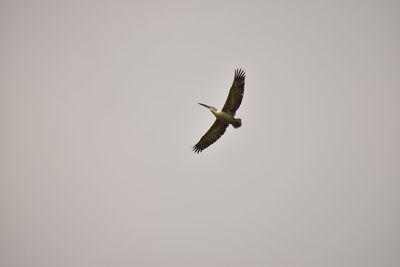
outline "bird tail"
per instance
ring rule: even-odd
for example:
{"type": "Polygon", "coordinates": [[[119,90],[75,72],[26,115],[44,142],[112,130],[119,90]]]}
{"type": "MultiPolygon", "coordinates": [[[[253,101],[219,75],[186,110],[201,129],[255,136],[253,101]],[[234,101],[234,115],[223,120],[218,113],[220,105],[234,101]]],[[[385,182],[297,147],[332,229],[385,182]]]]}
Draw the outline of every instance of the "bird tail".
{"type": "Polygon", "coordinates": [[[235,121],[238,123],[231,125],[235,128],[237,128],[241,127],[242,123],[240,118],[235,118],[235,121]]]}

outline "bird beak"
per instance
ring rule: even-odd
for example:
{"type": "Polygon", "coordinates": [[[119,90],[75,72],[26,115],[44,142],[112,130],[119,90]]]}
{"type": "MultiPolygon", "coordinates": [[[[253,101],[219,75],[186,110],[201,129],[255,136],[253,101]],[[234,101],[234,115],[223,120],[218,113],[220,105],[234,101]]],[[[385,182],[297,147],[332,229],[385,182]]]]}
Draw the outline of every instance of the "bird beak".
{"type": "Polygon", "coordinates": [[[205,104],[199,103],[198,103],[198,104],[203,106],[209,109],[211,107],[205,104]]]}

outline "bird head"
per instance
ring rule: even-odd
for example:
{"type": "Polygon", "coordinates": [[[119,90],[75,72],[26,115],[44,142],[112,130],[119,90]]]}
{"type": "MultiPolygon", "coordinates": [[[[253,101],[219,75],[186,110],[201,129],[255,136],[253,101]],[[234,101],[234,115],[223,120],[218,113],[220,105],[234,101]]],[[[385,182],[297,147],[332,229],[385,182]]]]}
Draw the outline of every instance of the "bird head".
{"type": "Polygon", "coordinates": [[[206,105],[207,104],[198,103],[198,104],[203,106],[207,108],[211,111],[217,111],[217,109],[215,107],[206,105]]]}

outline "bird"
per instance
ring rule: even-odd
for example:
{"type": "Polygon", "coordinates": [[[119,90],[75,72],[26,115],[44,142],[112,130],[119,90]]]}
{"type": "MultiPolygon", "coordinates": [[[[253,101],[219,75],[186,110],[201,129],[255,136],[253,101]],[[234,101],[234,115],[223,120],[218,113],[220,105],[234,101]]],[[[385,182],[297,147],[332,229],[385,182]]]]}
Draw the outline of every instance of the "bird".
{"type": "Polygon", "coordinates": [[[242,119],[234,117],[236,112],[240,106],[243,98],[246,74],[245,71],[239,68],[240,69],[235,69],[233,82],[223,108],[219,111],[215,107],[207,105],[202,103],[198,103],[198,104],[207,108],[213,113],[216,119],[210,128],[201,138],[196,145],[193,146],[193,151],[198,154],[218,140],[225,132],[228,126],[231,125],[235,128],[239,128],[242,124],[242,119]]]}

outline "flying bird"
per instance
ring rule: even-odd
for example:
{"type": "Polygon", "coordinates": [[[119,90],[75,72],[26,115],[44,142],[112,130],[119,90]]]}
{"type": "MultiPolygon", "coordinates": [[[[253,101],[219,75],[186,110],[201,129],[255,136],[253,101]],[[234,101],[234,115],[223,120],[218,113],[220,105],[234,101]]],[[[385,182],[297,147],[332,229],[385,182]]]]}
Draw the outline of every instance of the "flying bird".
{"type": "Polygon", "coordinates": [[[239,128],[242,124],[240,118],[235,118],[234,116],[242,101],[243,96],[244,92],[245,78],[246,75],[243,69],[236,69],[234,74],[234,78],[233,83],[231,87],[226,101],[221,111],[218,111],[215,107],[200,103],[197,103],[207,108],[215,115],[216,119],[211,127],[201,138],[197,144],[193,148],[193,152],[197,153],[201,152],[206,148],[218,140],[225,132],[227,127],[231,124],[235,128],[239,128]]]}

